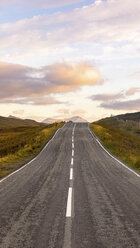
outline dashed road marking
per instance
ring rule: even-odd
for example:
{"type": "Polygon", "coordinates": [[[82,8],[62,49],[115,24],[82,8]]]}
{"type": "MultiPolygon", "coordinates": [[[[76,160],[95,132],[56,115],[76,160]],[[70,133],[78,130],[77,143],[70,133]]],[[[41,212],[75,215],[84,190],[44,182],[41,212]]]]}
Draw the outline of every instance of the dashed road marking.
{"type": "Polygon", "coordinates": [[[70,171],[70,180],[73,180],[73,168],[71,168],[70,171]]]}
{"type": "Polygon", "coordinates": [[[71,165],[73,165],[73,158],[71,158],[71,165]]]}
{"type": "Polygon", "coordinates": [[[72,219],[72,216],[74,216],[74,194],[73,181],[74,183],[73,172],[74,156],[74,134],[76,123],[73,128],[72,135],[72,152],[71,163],[70,172],[69,181],[70,179],[69,186],[67,202],[66,217],[65,230],[64,241],[63,248],[70,248],[72,247],[71,240],[72,219]]]}
{"type": "Polygon", "coordinates": [[[72,148],[72,158],[74,155],[74,150],[72,148]]]}
{"type": "Polygon", "coordinates": [[[71,217],[72,209],[72,187],[69,187],[68,196],[67,204],[66,217],[71,217]]]}

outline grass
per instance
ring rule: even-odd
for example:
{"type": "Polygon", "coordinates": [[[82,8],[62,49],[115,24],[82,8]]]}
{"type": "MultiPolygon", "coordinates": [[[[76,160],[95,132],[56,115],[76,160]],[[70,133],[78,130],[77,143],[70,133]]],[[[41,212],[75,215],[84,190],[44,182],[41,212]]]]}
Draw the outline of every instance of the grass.
{"type": "Polygon", "coordinates": [[[90,126],[94,133],[98,136],[105,147],[113,154],[119,158],[123,161],[131,166],[135,169],[139,171],[140,171],[140,139],[138,135],[136,136],[134,132],[134,129],[132,133],[126,131],[123,124],[123,129],[117,127],[117,124],[114,123],[113,127],[109,121],[107,122],[103,120],[90,124],[90,126]]]}
{"type": "Polygon", "coordinates": [[[40,125],[41,126],[16,127],[1,127],[0,130],[0,178],[1,178],[18,168],[23,164],[39,153],[44,144],[52,137],[55,131],[61,127],[62,127],[63,123],[54,123],[56,124],[52,124],[44,126],[40,125]]]}
{"type": "Polygon", "coordinates": [[[0,116],[0,127],[17,127],[21,126],[19,127],[28,126],[39,126],[42,124],[33,120],[27,119],[21,119],[9,117],[4,117],[0,116]]]}
{"type": "Polygon", "coordinates": [[[125,120],[119,119],[115,117],[107,117],[109,118],[102,119],[95,123],[98,124],[99,124],[99,125],[107,128],[109,127],[116,128],[114,129],[120,130],[126,133],[128,133],[132,135],[134,135],[138,138],[140,138],[140,122],[131,120],[125,120]]]}

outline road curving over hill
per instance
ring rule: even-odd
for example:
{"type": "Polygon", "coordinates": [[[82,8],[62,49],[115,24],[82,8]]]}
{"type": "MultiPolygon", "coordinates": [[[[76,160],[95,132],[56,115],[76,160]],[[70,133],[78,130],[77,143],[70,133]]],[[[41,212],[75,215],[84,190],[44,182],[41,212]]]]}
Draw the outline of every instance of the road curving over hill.
{"type": "Polygon", "coordinates": [[[0,248],[7,248],[87,248],[136,248],[140,247],[140,227],[139,223],[140,217],[140,179],[139,174],[134,173],[122,165],[105,151],[91,134],[87,123],[69,123],[61,128],[45,149],[31,163],[0,182],[0,248]]]}

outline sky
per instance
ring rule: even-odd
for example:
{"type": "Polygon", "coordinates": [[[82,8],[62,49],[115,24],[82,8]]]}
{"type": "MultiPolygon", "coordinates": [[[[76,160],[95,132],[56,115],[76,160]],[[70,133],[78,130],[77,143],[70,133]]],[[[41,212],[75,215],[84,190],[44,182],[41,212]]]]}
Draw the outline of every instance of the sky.
{"type": "Polygon", "coordinates": [[[90,121],[94,121],[112,115],[140,111],[140,4],[139,0],[49,0],[0,0],[0,116],[7,116],[12,115],[22,118],[30,118],[39,121],[50,117],[61,119],[77,115],[82,117],[90,121]]]}

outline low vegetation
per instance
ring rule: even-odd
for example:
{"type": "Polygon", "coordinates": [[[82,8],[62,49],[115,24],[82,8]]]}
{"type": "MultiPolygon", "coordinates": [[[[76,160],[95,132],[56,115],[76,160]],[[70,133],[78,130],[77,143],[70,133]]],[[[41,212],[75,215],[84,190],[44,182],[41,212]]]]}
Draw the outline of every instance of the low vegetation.
{"type": "Polygon", "coordinates": [[[8,174],[26,162],[30,160],[33,156],[37,155],[45,143],[51,138],[55,131],[61,127],[62,127],[63,123],[54,123],[56,124],[43,125],[35,126],[13,127],[0,127],[0,178],[1,178],[8,174]]]}
{"type": "Polygon", "coordinates": [[[102,119],[102,120],[95,122],[89,125],[94,132],[100,139],[104,146],[112,153],[126,163],[130,165],[134,168],[140,171],[140,134],[139,125],[130,120],[128,121],[124,121],[116,119],[116,117],[112,117],[110,118],[102,119]]]}
{"type": "Polygon", "coordinates": [[[16,127],[31,126],[38,126],[42,125],[40,123],[30,119],[24,119],[16,118],[13,116],[6,117],[0,116],[0,127],[16,127]]]}

